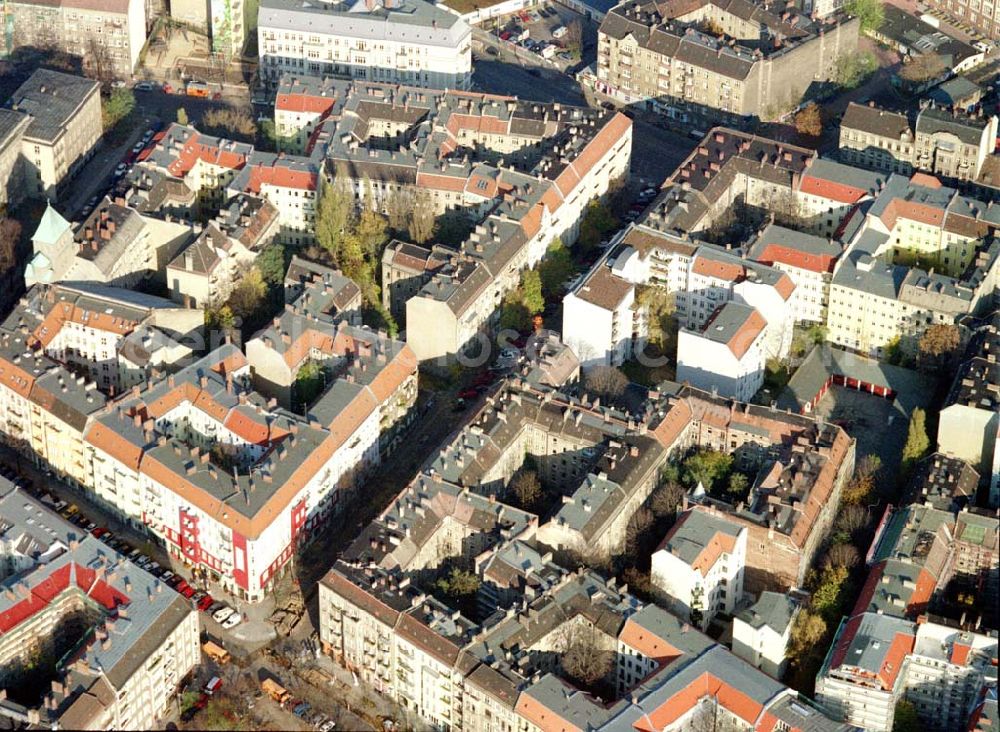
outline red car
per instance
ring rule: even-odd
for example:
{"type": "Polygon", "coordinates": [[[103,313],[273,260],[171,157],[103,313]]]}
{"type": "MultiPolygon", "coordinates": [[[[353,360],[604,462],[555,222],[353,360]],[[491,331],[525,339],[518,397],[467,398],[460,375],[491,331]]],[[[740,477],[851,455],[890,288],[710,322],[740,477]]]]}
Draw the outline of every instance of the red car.
{"type": "Polygon", "coordinates": [[[90,532],[95,538],[99,538],[108,531],[102,527],[97,527],[90,532]]]}
{"type": "Polygon", "coordinates": [[[512,34],[508,31],[504,31],[499,36],[501,40],[506,41],[510,39],[511,35],[512,34]]]}
{"type": "Polygon", "coordinates": [[[179,590],[180,594],[182,594],[186,599],[190,599],[194,594],[195,590],[189,586],[179,590]]]}
{"type": "Polygon", "coordinates": [[[190,589],[189,584],[185,580],[181,579],[180,581],[172,585],[174,589],[178,592],[182,592],[186,589],[190,589]]]}
{"type": "Polygon", "coordinates": [[[464,389],[458,393],[458,397],[462,399],[476,399],[479,395],[475,388],[471,388],[469,389],[464,389]]]}
{"type": "Polygon", "coordinates": [[[197,604],[198,610],[203,612],[208,610],[209,607],[214,603],[214,599],[210,595],[206,594],[197,604]]]}

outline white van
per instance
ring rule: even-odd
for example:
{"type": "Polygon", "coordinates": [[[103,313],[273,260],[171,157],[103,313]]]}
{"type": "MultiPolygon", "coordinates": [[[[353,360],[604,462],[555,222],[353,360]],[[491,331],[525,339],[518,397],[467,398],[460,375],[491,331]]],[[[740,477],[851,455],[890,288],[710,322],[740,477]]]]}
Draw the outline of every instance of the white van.
{"type": "Polygon", "coordinates": [[[552,37],[556,39],[560,39],[568,33],[568,29],[564,26],[561,25],[552,30],[552,37]]]}

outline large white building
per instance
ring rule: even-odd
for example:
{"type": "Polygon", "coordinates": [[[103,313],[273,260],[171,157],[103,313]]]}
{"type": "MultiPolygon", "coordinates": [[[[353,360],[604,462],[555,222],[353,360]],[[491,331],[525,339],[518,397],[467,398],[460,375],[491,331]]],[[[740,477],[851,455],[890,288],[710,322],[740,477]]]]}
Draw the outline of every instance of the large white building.
{"type": "MultiPolygon", "coordinates": [[[[724,303],[737,303],[756,311],[761,321],[759,349],[764,358],[785,358],[790,348],[796,315],[795,284],[790,276],[777,268],[742,257],[711,244],[701,244],[642,225],[634,225],[622,232],[589,272],[564,298],[562,333],[565,342],[576,350],[584,367],[602,364],[616,365],[629,358],[642,344],[646,336],[646,309],[637,299],[638,287],[661,287],[674,296],[679,324],[690,331],[685,338],[688,346],[693,338],[705,339],[702,329],[724,303]]],[[[746,384],[755,379],[757,346],[744,364],[729,364],[724,372],[734,378],[744,375],[746,384]]],[[[694,371],[702,358],[692,349],[688,364],[694,371]]],[[[703,379],[699,385],[710,390],[711,384],[703,379]]],[[[741,347],[738,362],[747,354],[741,347]]]]}
{"type": "Polygon", "coordinates": [[[54,48],[81,59],[91,76],[129,78],[136,69],[147,38],[147,3],[143,0],[74,0],[70,2],[49,2],[45,0],[15,0],[4,6],[14,47],[54,48]]]}
{"type": "Polygon", "coordinates": [[[866,612],[844,619],[816,681],[817,700],[830,712],[853,725],[875,732],[892,730],[896,704],[904,698],[911,702],[928,729],[951,730],[963,728],[986,680],[996,674],[997,638],[921,620],[916,622],[872,612],[866,612]]]}
{"type": "Polygon", "coordinates": [[[355,79],[441,89],[468,89],[471,82],[471,28],[456,15],[423,0],[356,0],[333,3],[315,3],[304,0],[262,0],[258,14],[258,34],[261,78],[275,86],[283,74],[315,76],[347,76],[355,79]]]}
{"type": "Polygon", "coordinates": [[[676,378],[693,386],[744,402],[750,401],[763,384],[766,359],[764,345],[766,322],[761,314],[755,308],[736,302],[728,302],[720,305],[699,330],[681,329],[678,334],[676,378]]]}
{"type": "Polygon", "coordinates": [[[733,653],[773,677],[781,679],[788,665],[787,651],[793,626],[799,611],[799,604],[787,594],[765,591],[752,606],[741,611],[733,617],[733,636],[732,647],[733,653]]]}
{"type": "Polygon", "coordinates": [[[731,615],[742,598],[748,534],[746,528],[730,521],[712,509],[693,508],[682,514],[652,556],[651,581],[654,590],[662,596],[676,615],[697,625],[703,630],[708,628],[713,618],[720,613],[731,615]]]}

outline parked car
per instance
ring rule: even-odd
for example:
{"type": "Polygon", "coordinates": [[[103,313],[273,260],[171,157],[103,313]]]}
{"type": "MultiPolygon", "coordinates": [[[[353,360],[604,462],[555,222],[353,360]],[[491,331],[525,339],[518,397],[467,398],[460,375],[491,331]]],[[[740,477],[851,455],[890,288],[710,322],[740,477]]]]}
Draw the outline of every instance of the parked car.
{"type": "Polygon", "coordinates": [[[565,37],[569,31],[565,26],[561,25],[553,29],[551,33],[553,38],[558,39],[565,37]]]}
{"type": "Polygon", "coordinates": [[[330,732],[336,728],[336,724],[333,720],[329,720],[319,727],[320,732],[330,732]]]}
{"type": "Polygon", "coordinates": [[[210,595],[206,594],[197,604],[198,610],[204,612],[209,610],[209,608],[215,604],[213,599],[210,595]]]}
{"type": "Polygon", "coordinates": [[[219,677],[213,676],[206,684],[204,688],[204,693],[211,696],[221,688],[223,683],[219,677]]]}
{"type": "Polygon", "coordinates": [[[303,701],[294,707],[292,711],[295,716],[302,717],[311,709],[311,705],[307,702],[303,701]]]}
{"type": "Polygon", "coordinates": [[[197,605],[204,597],[206,593],[202,591],[196,591],[191,598],[192,602],[197,605]]]}
{"type": "Polygon", "coordinates": [[[154,87],[152,83],[148,82],[139,82],[133,87],[137,91],[153,91],[154,87]]]}
{"type": "Polygon", "coordinates": [[[167,570],[160,575],[160,580],[164,582],[168,582],[172,578],[175,576],[171,571],[167,570]]]}
{"type": "Polygon", "coordinates": [[[225,619],[221,624],[224,629],[230,629],[234,627],[242,622],[242,617],[240,613],[234,612],[225,619]]]}
{"type": "Polygon", "coordinates": [[[225,603],[220,601],[216,601],[211,603],[205,611],[207,613],[214,616],[215,613],[225,607],[226,607],[225,603]]]}
{"type": "Polygon", "coordinates": [[[511,38],[511,34],[509,31],[505,31],[500,34],[500,38],[501,40],[506,41],[510,39],[511,38]]]}
{"type": "Polygon", "coordinates": [[[213,620],[219,623],[223,622],[235,612],[231,607],[224,605],[221,609],[217,610],[212,616],[213,620]]]}

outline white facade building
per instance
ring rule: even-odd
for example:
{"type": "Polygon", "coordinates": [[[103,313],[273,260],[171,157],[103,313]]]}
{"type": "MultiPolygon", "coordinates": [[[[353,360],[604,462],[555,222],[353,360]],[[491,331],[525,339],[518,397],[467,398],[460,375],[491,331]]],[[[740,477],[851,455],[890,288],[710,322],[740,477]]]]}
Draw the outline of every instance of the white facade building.
{"type": "Polygon", "coordinates": [[[334,6],[297,0],[262,0],[258,15],[258,33],[261,77],[274,86],[285,73],[313,76],[349,76],[355,79],[441,89],[468,89],[471,82],[471,27],[457,16],[424,0],[356,0],[334,6]]]}
{"type": "Polygon", "coordinates": [[[698,388],[747,403],[763,384],[765,365],[764,345],[766,322],[756,309],[739,303],[729,302],[719,306],[699,331],[681,329],[678,334],[676,379],[680,382],[686,382],[698,388]]]}
{"type": "Polygon", "coordinates": [[[681,515],[652,557],[651,580],[655,592],[662,594],[675,613],[704,629],[708,627],[713,617],[719,613],[732,614],[742,597],[746,555],[747,530],[710,511],[694,508],[681,515]]]}
{"type": "Polygon", "coordinates": [[[754,605],[736,614],[733,619],[733,653],[775,678],[781,679],[787,667],[786,654],[794,623],[799,611],[799,604],[786,594],[764,591],[754,605]]]}

